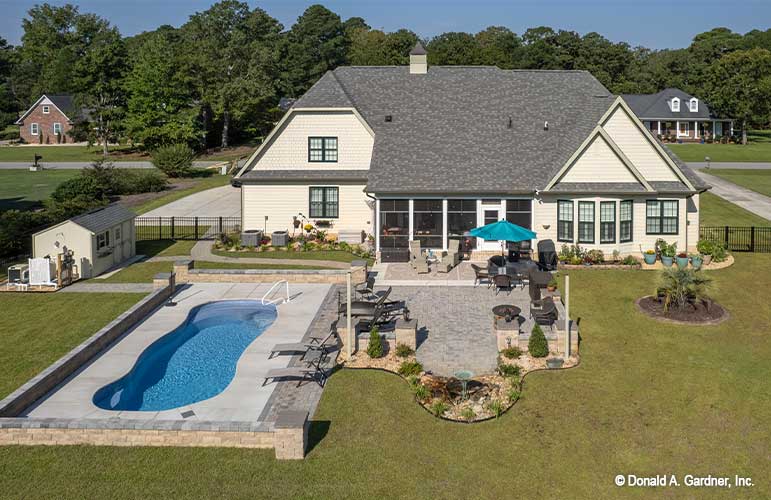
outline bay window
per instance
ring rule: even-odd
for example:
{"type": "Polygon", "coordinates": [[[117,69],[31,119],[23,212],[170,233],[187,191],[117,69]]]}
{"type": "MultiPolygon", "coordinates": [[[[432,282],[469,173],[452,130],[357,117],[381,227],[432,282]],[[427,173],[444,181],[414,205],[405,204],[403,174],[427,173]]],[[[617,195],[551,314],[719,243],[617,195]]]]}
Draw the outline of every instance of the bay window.
{"type": "Polygon", "coordinates": [[[619,219],[620,219],[619,236],[619,241],[622,243],[632,241],[633,237],[633,200],[625,200],[620,202],[619,219]]]}
{"type": "Polygon", "coordinates": [[[578,242],[591,244],[595,242],[595,202],[579,201],[578,206],[578,242]]]}
{"type": "Polygon", "coordinates": [[[616,205],[615,201],[602,201],[600,204],[600,243],[615,243],[616,215],[616,205]]]}
{"type": "Polygon", "coordinates": [[[574,237],[573,214],[573,202],[566,200],[559,200],[558,203],[557,226],[557,237],[558,241],[567,242],[573,242],[574,237]]]}

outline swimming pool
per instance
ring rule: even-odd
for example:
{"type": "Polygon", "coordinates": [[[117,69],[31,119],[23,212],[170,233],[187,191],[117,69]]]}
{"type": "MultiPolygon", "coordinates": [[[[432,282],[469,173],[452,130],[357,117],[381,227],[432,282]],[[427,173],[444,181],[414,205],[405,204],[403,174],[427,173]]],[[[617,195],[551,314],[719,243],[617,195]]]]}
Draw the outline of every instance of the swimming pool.
{"type": "Polygon", "coordinates": [[[93,397],[93,403],[100,408],[108,410],[156,411],[167,410],[209,399],[222,392],[233,379],[238,361],[246,348],[273,323],[277,316],[276,307],[251,300],[226,300],[199,305],[192,310],[183,324],[154,342],[143,351],[128,374],[98,390],[93,397]]]}

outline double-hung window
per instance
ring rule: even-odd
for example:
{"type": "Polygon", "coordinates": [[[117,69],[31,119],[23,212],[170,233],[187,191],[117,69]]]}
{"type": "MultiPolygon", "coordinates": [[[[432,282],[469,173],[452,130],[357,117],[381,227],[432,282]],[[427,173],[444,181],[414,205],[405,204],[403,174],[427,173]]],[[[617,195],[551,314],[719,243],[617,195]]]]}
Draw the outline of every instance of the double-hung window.
{"type": "Polygon", "coordinates": [[[30,126],[30,134],[33,135],[38,135],[39,133],[39,124],[37,123],[31,123],[30,126]]]}
{"type": "Polygon", "coordinates": [[[337,137],[309,137],[308,142],[308,162],[338,162],[338,142],[337,137]]]}
{"type": "Polygon", "coordinates": [[[97,250],[101,250],[109,247],[110,243],[110,233],[108,230],[97,235],[96,240],[97,238],[97,250]]]}
{"type": "Polygon", "coordinates": [[[600,204],[600,243],[615,243],[616,215],[616,201],[602,201],[600,204]]]}
{"type": "Polygon", "coordinates": [[[653,235],[674,235],[678,234],[679,221],[678,216],[679,205],[678,200],[648,200],[646,204],[646,234],[653,235]]]}
{"type": "Polygon", "coordinates": [[[620,222],[619,229],[619,241],[622,243],[632,241],[633,221],[633,200],[625,200],[620,202],[619,217],[620,222]]]}
{"type": "Polygon", "coordinates": [[[337,187],[310,187],[309,199],[310,197],[309,216],[312,218],[337,218],[339,213],[339,192],[337,187]]]}
{"type": "Polygon", "coordinates": [[[558,241],[573,242],[574,237],[573,212],[573,202],[566,200],[558,200],[557,237],[558,241]]]}
{"type": "Polygon", "coordinates": [[[595,202],[579,201],[578,206],[578,243],[589,243],[591,244],[595,242],[595,202]]]}
{"type": "Polygon", "coordinates": [[[54,135],[58,135],[61,134],[62,128],[62,124],[57,122],[53,124],[53,129],[52,127],[53,133],[54,135]]]}
{"type": "Polygon", "coordinates": [[[42,105],[42,110],[43,114],[49,114],[50,112],[50,106],[46,105],[44,105],[43,107],[42,105]]]}

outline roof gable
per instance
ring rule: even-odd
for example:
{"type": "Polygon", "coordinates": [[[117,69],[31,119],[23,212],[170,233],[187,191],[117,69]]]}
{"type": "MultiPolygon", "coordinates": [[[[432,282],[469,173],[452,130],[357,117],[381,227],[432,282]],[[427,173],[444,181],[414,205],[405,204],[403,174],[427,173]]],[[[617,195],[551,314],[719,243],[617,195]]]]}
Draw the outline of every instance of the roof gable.
{"type": "Polygon", "coordinates": [[[677,88],[668,88],[654,94],[624,94],[622,97],[636,116],[643,120],[671,119],[676,120],[710,119],[716,117],[704,101],[677,88]],[[699,101],[697,111],[690,111],[689,103],[694,97],[699,101]],[[677,97],[680,101],[679,111],[672,111],[671,100],[677,97]]]}
{"type": "Polygon", "coordinates": [[[79,114],[78,110],[74,103],[74,98],[70,95],[51,95],[43,94],[14,124],[22,125],[25,118],[36,109],[39,105],[52,105],[69,121],[73,121],[79,114]]]}

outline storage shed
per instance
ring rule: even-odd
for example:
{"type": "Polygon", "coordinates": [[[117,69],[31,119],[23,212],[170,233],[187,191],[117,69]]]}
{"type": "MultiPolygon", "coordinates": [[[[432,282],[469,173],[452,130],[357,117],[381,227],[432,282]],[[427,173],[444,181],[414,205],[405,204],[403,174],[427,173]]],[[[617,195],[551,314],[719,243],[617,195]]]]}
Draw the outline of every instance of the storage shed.
{"type": "Polygon", "coordinates": [[[136,235],[134,221],[136,214],[122,205],[112,204],[74,217],[56,225],[34,234],[32,243],[34,258],[50,256],[53,260],[57,254],[72,250],[75,263],[75,274],[82,278],[94,277],[136,255],[136,235]]]}

